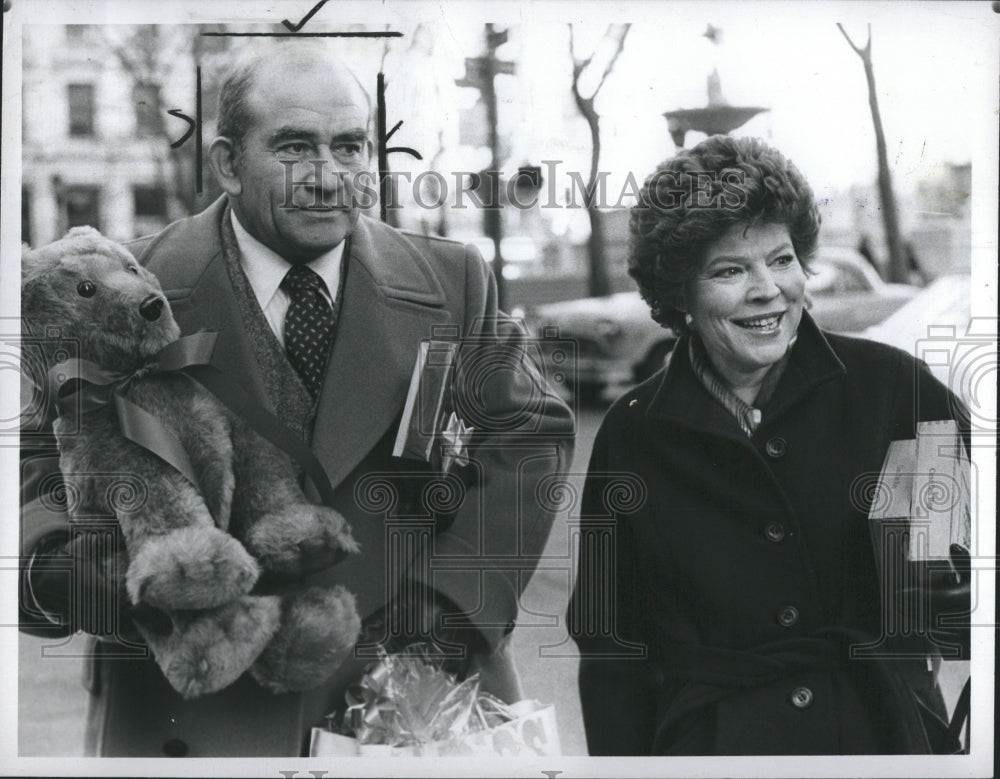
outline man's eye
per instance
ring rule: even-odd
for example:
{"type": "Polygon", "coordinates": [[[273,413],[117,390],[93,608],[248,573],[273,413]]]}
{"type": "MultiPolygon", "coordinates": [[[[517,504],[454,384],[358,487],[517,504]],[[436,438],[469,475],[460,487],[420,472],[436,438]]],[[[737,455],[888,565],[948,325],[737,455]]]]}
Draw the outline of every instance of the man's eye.
{"type": "Polygon", "coordinates": [[[312,146],[304,142],[294,142],[281,145],[276,152],[280,159],[300,159],[309,156],[312,152],[312,146]]]}
{"type": "Polygon", "coordinates": [[[356,156],[362,152],[362,145],[358,143],[345,143],[343,144],[339,144],[334,147],[334,151],[339,155],[356,156]]]}

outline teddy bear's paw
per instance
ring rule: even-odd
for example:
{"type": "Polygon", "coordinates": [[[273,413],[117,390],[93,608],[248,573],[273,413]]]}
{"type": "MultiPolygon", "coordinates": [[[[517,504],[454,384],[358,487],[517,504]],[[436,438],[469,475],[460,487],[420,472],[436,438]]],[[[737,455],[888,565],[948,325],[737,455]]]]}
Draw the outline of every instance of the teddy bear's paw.
{"type": "Polygon", "coordinates": [[[251,673],[261,686],[276,694],[311,689],[328,680],[348,657],[360,634],[361,621],[356,609],[355,597],[343,587],[337,586],[332,588],[311,587],[287,598],[284,607],[281,627],[251,669],[251,673]]]}
{"type": "Polygon", "coordinates": [[[258,564],[239,541],[217,528],[203,525],[178,529],[147,540],[133,556],[126,577],[127,592],[134,603],[144,602],[166,610],[208,609],[230,602],[252,590],[260,573],[258,564]]]}
{"type": "Polygon", "coordinates": [[[288,576],[300,576],[332,566],[341,560],[345,553],[356,553],[361,549],[351,534],[350,526],[339,512],[324,506],[309,504],[300,504],[285,511],[260,517],[246,534],[245,545],[266,570],[288,576]]]}
{"type": "Polygon", "coordinates": [[[171,686],[187,700],[221,690],[231,684],[248,670],[278,630],[281,620],[281,602],[278,596],[245,596],[229,604],[191,617],[174,616],[174,630],[168,635],[143,632],[156,659],[171,686]]]}

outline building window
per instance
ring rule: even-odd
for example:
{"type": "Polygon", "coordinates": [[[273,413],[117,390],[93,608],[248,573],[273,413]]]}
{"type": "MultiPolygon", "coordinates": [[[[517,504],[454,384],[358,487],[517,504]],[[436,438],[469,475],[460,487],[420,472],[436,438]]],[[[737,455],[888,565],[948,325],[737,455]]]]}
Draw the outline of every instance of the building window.
{"type": "Polygon", "coordinates": [[[21,242],[30,244],[32,239],[31,236],[31,189],[26,186],[22,187],[21,202],[21,242]]]}
{"type": "Polygon", "coordinates": [[[68,89],[69,117],[69,133],[73,136],[94,136],[94,86],[89,84],[69,84],[68,89]]]}
{"type": "Polygon", "coordinates": [[[159,134],[161,127],[161,118],[158,111],[160,86],[156,84],[138,83],[133,87],[133,99],[135,107],[136,127],[138,134],[147,136],[159,134]]]}
{"type": "Polygon", "coordinates": [[[90,186],[69,186],[64,189],[66,225],[68,229],[77,226],[89,225],[99,229],[99,188],[90,186]]]}
{"type": "Polygon", "coordinates": [[[137,217],[165,217],[167,212],[167,202],[165,188],[158,186],[133,186],[134,212],[137,217]]]}
{"type": "Polygon", "coordinates": [[[134,221],[133,226],[133,234],[137,237],[157,232],[167,225],[167,193],[163,186],[133,186],[134,221]]]}

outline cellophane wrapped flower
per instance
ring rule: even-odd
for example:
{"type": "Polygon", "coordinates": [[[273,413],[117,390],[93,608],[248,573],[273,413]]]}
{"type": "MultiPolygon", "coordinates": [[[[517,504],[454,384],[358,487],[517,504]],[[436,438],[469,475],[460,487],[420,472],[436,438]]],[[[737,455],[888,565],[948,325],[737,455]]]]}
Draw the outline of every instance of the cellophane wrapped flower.
{"type": "Polygon", "coordinates": [[[495,697],[479,690],[479,674],[474,674],[459,683],[454,675],[443,670],[443,652],[433,644],[421,643],[409,646],[403,653],[391,655],[383,653],[367,671],[359,683],[351,686],[346,693],[347,708],[339,728],[331,719],[330,730],[354,737],[361,744],[379,744],[394,747],[402,747],[448,741],[479,730],[488,730],[517,717],[510,707],[495,697]]]}

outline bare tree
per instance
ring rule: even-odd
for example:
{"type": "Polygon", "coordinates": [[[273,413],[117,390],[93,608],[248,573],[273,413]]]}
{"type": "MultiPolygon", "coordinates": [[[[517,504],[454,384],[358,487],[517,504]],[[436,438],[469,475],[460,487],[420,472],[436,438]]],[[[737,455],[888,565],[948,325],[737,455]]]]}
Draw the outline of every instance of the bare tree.
{"type": "Polygon", "coordinates": [[[908,278],[908,263],[899,228],[897,210],[888,161],[886,144],[878,102],[875,84],[871,52],[871,24],[868,25],[868,40],[863,48],[856,46],[839,22],[838,28],[851,47],[861,59],[864,66],[869,96],[869,104],[875,133],[878,168],[878,187],[889,258],[888,269],[888,280],[892,282],[906,282],[908,278]]]}
{"type": "Polygon", "coordinates": [[[593,296],[606,295],[612,292],[607,264],[603,225],[596,195],[601,150],[600,117],[594,106],[595,100],[623,50],[626,37],[630,28],[630,24],[608,26],[604,38],[612,42],[613,47],[596,86],[589,96],[585,97],[581,91],[580,80],[592,65],[600,45],[585,59],[578,59],[575,49],[574,26],[569,24],[570,54],[573,62],[572,79],[572,93],[578,109],[587,121],[591,137],[591,165],[585,193],[585,201],[591,229],[588,245],[589,276],[588,285],[589,294],[593,296]]]}
{"type": "MultiPolygon", "coordinates": [[[[191,104],[184,109],[194,115],[195,85],[193,75],[205,51],[206,43],[198,26],[174,26],[140,25],[118,29],[114,35],[104,34],[104,42],[126,76],[131,80],[132,100],[135,105],[139,132],[162,144],[162,152],[155,155],[158,182],[167,196],[167,217],[172,219],[198,212],[222,192],[211,177],[205,177],[204,190],[200,198],[196,191],[196,161],[193,139],[176,148],[171,145],[184,133],[183,124],[167,114],[170,107],[164,99],[164,87],[180,67],[191,72],[191,104]]],[[[212,38],[210,46],[214,49],[228,46],[228,38],[212,38]]],[[[207,114],[214,106],[204,106],[207,114]]]]}

